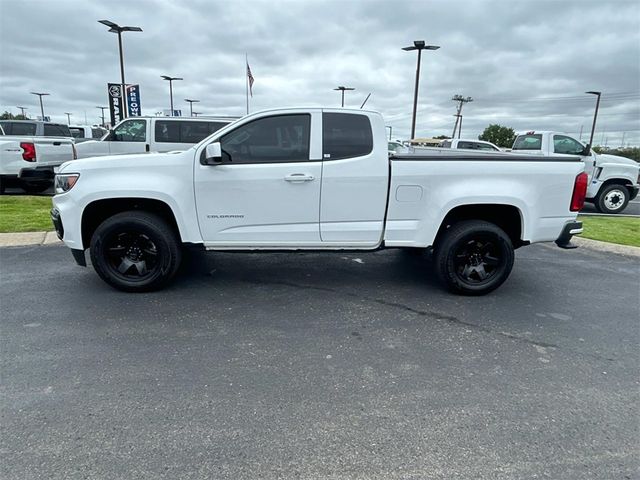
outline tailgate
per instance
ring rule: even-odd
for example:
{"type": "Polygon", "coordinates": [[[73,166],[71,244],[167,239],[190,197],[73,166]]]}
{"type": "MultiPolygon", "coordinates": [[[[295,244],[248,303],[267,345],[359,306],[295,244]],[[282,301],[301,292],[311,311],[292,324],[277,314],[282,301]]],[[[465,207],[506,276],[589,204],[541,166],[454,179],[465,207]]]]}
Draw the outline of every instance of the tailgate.
{"type": "Polygon", "coordinates": [[[68,139],[46,138],[39,138],[35,140],[36,152],[36,162],[37,166],[58,166],[67,161],[73,160],[74,156],[73,149],[74,149],[73,142],[68,139]]]}

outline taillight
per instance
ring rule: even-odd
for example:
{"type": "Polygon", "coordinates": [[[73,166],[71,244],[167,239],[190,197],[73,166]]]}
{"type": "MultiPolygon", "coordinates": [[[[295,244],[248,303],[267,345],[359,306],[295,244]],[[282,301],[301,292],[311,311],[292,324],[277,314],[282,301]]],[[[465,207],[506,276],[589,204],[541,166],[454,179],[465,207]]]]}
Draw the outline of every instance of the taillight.
{"type": "Polygon", "coordinates": [[[22,156],[23,160],[27,161],[32,162],[36,161],[36,154],[35,147],[34,143],[26,142],[22,142],[21,141],[20,146],[23,150],[22,156]]]}
{"type": "Polygon", "coordinates": [[[584,206],[586,195],[588,183],[588,175],[584,172],[583,172],[576,176],[570,207],[570,211],[575,212],[580,211],[584,206]]]}

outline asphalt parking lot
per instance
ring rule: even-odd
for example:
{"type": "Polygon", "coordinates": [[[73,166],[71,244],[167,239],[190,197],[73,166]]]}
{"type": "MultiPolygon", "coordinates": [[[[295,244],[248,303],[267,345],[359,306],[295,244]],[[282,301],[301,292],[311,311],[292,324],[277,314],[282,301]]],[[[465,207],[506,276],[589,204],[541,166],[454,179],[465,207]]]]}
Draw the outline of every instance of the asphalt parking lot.
{"type": "Polygon", "coordinates": [[[67,249],[60,246],[0,249],[2,313],[2,478],[137,478],[528,479],[626,479],[639,477],[639,259],[585,250],[565,251],[541,244],[519,250],[511,279],[495,293],[481,298],[456,297],[444,292],[429,273],[429,261],[393,250],[364,254],[194,254],[175,285],[163,292],[139,295],[118,293],[101,282],[91,268],[76,267],[67,249]]]}

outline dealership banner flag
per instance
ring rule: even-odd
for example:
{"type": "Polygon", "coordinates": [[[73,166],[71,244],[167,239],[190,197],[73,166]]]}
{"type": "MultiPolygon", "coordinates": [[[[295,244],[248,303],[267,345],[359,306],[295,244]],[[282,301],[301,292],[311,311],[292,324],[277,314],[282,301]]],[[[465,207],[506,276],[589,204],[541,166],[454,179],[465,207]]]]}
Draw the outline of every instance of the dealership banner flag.
{"type": "Polygon", "coordinates": [[[135,85],[127,85],[126,88],[127,114],[128,117],[132,117],[141,116],[140,89],[139,85],[137,84],[135,85]]]}
{"type": "Polygon", "coordinates": [[[111,124],[112,128],[116,123],[120,121],[124,118],[124,114],[122,102],[121,85],[116,83],[108,83],[108,91],[109,107],[111,124]]]}

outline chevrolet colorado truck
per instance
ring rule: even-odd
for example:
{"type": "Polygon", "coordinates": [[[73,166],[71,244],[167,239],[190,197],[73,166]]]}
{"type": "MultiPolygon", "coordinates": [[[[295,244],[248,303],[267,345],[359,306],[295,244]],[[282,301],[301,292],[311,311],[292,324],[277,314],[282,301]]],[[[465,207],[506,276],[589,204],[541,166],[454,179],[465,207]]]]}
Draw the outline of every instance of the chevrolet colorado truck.
{"type": "Polygon", "coordinates": [[[546,131],[530,131],[516,136],[511,152],[534,155],[541,155],[551,158],[564,158],[568,155],[578,158],[585,163],[585,170],[588,175],[588,185],[586,201],[593,204],[600,213],[612,214],[622,213],[630,201],[636,197],[640,188],[640,164],[632,159],[608,154],[597,154],[590,147],[569,135],[563,133],[546,131]]]}
{"type": "Polygon", "coordinates": [[[2,125],[0,128],[0,194],[4,194],[7,186],[15,185],[20,187],[28,193],[40,193],[49,188],[53,182],[55,169],[63,163],[76,158],[75,146],[72,139],[66,138],[19,136],[5,135],[2,125]]]}
{"type": "Polygon", "coordinates": [[[89,249],[94,270],[108,284],[125,291],[147,291],[162,288],[175,274],[181,262],[181,246],[192,244],[214,251],[302,250],[327,251],[352,250],[374,250],[382,248],[432,249],[436,272],[453,292],[465,294],[485,294],[505,282],[514,264],[514,249],[531,243],[555,241],[560,247],[571,248],[570,237],[583,231],[576,215],[582,206],[587,186],[583,163],[576,157],[549,159],[544,157],[439,149],[421,154],[389,155],[382,115],[362,110],[305,108],[259,111],[226,126],[188,150],[162,154],[146,154],[82,159],[64,164],[57,175],[51,215],[56,230],[79,264],[86,266],[85,250],[89,249]]]}

